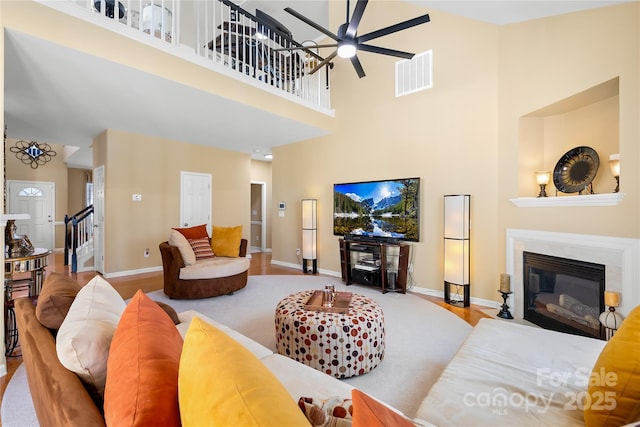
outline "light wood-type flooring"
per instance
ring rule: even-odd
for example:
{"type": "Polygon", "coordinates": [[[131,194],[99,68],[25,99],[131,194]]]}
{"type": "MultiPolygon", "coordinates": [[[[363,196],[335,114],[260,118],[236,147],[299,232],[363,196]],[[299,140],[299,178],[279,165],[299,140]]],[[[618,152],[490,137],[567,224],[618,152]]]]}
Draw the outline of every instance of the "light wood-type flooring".
{"type": "MultiPolygon", "coordinates": [[[[131,276],[112,278],[107,280],[115,287],[124,299],[131,298],[138,289],[148,292],[162,289],[163,285],[162,271],[131,276]]],[[[303,275],[301,268],[296,269],[271,265],[271,253],[264,253],[252,253],[249,275],[303,275]]],[[[414,295],[424,298],[452,312],[473,326],[482,318],[488,316],[481,311],[487,307],[471,305],[473,306],[466,308],[454,306],[444,303],[443,299],[423,295],[415,292],[414,295]]],[[[57,253],[50,256],[46,272],[56,272],[66,274],[74,278],[81,284],[86,283],[95,276],[96,272],[70,273],[68,266],[64,266],[64,258],[62,253],[57,253]]],[[[7,385],[15,371],[21,363],[20,348],[18,347],[12,356],[7,358],[7,366],[8,374],[0,379],[0,402],[7,385]]]]}

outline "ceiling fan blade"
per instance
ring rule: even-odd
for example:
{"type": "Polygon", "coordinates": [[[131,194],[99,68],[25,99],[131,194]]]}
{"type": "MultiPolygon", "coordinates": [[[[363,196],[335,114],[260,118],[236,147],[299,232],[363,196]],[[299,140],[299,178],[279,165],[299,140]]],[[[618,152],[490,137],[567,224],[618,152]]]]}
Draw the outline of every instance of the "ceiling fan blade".
{"type": "Polygon", "coordinates": [[[350,58],[352,64],[359,77],[359,78],[363,78],[366,75],[360,62],[357,56],[357,55],[350,58]]]}
{"type": "Polygon", "coordinates": [[[291,8],[287,7],[287,8],[283,9],[290,14],[321,32],[331,38],[337,41],[339,40],[338,36],[321,26],[302,15],[291,8]]]}
{"type": "Polygon", "coordinates": [[[364,42],[390,34],[410,28],[414,26],[429,22],[430,20],[429,16],[430,15],[426,14],[385,28],[380,29],[364,35],[357,37],[357,44],[364,42]]]}
{"type": "MultiPolygon", "coordinates": [[[[339,45],[336,43],[332,44],[319,45],[307,46],[295,46],[287,48],[281,48],[271,49],[274,51],[281,51],[296,50],[300,49],[301,50],[310,51],[310,49],[321,48],[333,47],[337,47],[339,45]]],[[[311,51],[310,53],[315,55],[315,53],[311,51]]]]}
{"type": "Polygon", "coordinates": [[[386,48],[375,46],[363,44],[358,44],[357,46],[358,50],[366,51],[368,52],[398,57],[408,59],[412,59],[416,54],[386,48]]]}
{"type": "Polygon", "coordinates": [[[346,32],[346,36],[349,38],[354,38],[357,32],[358,27],[363,14],[369,0],[358,0],[355,9],[348,26],[346,32]]]}
{"type": "Polygon", "coordinates": [[[316,72],[331,61],[337,54],[337,50],[320,62],[315,68],[311,70],[309,74],[313,74],[316,72]]]}

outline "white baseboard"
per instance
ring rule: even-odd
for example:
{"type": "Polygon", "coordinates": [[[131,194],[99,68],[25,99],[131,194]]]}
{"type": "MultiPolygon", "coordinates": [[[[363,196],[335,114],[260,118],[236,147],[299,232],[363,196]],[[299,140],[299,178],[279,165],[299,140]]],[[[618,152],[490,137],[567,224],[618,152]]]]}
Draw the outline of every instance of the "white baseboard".
{"type": "Polygon", "coordinates": [[[124,271],[111,273],[103,273],[103,277],[106,278],[124,277],[125,276],[141,274],[154,272],[163,271],[163,266],[156,266],[158,267],[153,267],[141,269],[124,271]]]}
{"type": "MultiPolygon", "coordinates": [[[[415,286],[410,289],[410,291],[434,297],[443,298],[443,290],[436,290],[415,286]]],[[[482,306],[490,308],[498,308],[502,305],[495,301],[488,300],[474,297],[470,297],[470,302],[473,304],[482,306]]]]}

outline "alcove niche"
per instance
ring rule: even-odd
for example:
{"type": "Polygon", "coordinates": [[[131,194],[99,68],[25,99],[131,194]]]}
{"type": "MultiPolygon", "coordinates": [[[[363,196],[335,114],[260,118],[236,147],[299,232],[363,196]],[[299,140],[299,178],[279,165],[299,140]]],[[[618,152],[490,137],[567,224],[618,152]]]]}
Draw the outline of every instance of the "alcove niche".
{"type": "Polygon", "coordinates": [[[619,78],[617,77],[578,93],[520,117],[519,121],[518,150],[518,198],[510,200],[517,206],[523,207],[534,206],[549,206],[616,205],[623,198],[623,193],[613,193],[616,184],[608,163],[611,155],[619,154],[619,78]],[[553,180],[553,171],[559,159],[568,151],[579,146],[590,147],[597,152],[599,159],[599,167],[592,183],[593,195],[587,192],[567,194],[556,189],[553,180]],[[535,171],[551,171],[551,176],[546,188],[547,197],[537,197],[540,189],[536,181],[535,171]]]}

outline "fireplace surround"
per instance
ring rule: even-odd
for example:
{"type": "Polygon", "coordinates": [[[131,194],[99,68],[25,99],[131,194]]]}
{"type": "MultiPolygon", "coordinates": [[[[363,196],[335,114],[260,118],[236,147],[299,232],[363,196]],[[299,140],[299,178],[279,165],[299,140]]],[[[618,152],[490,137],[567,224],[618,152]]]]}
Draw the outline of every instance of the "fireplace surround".
{"type": "Polygon", "coordinates": [[[604,265],[606,279],[605,290],[620,292],[621,298],[617,311],[625,317],[635,306],[640,305],[640,287],[636,285],[640,282],[640,239],[583,234],[565,233],[522,229],[507,229],[506,238],[506,272],[512,276],[512,293],[508,302],[516,321],[524,321],[524,285],[523,274],[524,268],[523,255],[525,251],[604,265]]]}

